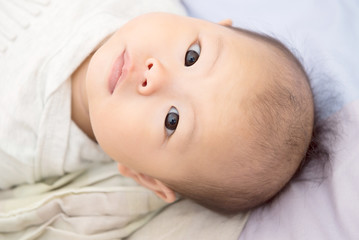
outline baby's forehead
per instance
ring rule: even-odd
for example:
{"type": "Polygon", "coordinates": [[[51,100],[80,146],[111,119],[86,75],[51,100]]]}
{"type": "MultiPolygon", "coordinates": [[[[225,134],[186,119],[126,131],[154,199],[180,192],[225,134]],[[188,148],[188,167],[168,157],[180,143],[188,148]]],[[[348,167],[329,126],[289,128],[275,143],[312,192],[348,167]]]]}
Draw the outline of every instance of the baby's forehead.
{"type": "Polygon", "coordinates": [[[248,34],[231,28],[228,29],[235,34],[229,37],[234,40],[234,44],[229,44],[224,50],[226,55],[219,64],[218,68],[220,73],[216,75],[217,81],[213,91],[205,100],[205,107],[201,114],[200,118],[204,119],[203,136],[207,143],[210,143],[212,148],[219,150],[219,145],[224,149],[230,149],[237,142],[245,141],[246,138],[252,137],[252,124],[250,123],[249,114],[253,114],[252,108],[256,98],[264,92],[270,91],[273,84],[268,84],[274,81],[274,75],[270,67],[270,61],[278,61],[269,46],[248,34]],[[238,40],[237,35],[241,36],[238,40]]]}
{"type": "Polygon", "coordinates": [[[202,116],[197,116],[201,123],[201,132],[200,137],[203,141],[203,145],[199,145],[198,151],[208,150],[220,153],[224,156],[224,153],[228,152],[244,138],[248,135],[248,125],[245,106],[242,106],[242,98],[238,95],[242,93],[235,88],[227,86],[227,87],[220,89],[216,97],[207,102],[207,108],[198,113],[202,116]]]}

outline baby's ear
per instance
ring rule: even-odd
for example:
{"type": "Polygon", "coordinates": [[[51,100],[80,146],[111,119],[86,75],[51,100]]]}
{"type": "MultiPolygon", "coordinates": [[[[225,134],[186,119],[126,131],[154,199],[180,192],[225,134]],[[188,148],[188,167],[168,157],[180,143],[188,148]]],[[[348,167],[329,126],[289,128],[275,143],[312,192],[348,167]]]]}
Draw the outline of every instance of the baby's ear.
{"type": "Polygon", "coordinates": [[[221,21],[217,23],[223,26],[232,26],[232,24],[233,24],[231,19],[223,19],[225,20],[221,20],[221,21]]]}
{"type": "Polygon", "coordinates": [[[170,203],[174,202],[176,200],[176,196],[175,192],[160,181],[154,178],[141,173],[135,171],[119,163],[118,168],[121,174],[124,176],[132,178],[139,184],[151,190],[159,197],[165,201],[165,202],[170,203]]]}

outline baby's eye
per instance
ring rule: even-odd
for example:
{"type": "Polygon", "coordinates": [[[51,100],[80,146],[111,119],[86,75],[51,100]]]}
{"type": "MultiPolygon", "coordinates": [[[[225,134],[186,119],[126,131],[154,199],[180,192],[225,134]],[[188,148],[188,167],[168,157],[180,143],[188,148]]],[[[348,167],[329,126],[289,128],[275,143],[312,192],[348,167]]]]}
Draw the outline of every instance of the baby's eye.
{"type": "Polygon", "coordinates": [[[177,127],[179,120],[179,115],[177,110],[175,107],[171,107],[171,108],[168,113],[165,119],[165,127],[167,135],[170,136],[173,134],[177,127]]]}
{"type": "Polygon", "coordinates": [[[187,51],[185,57],[185,66],[192,66],[198,59],[200,55],[201,49],[199,42],[195,42],[197,43],[192,44],[188,50],[187,51]]]}

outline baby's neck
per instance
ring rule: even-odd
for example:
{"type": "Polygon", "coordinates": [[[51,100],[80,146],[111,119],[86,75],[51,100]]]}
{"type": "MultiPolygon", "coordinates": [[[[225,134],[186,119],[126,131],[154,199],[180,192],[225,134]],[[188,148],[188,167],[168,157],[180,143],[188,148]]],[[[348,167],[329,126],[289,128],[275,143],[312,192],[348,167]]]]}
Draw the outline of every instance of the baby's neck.
{"type": "Polygon", "coordinates": [[[71,118],[86,135],[90,138],[95,141],[96,141],[92,128],[90,121],[88,106],[87,96],[86,89],[86,75],[88,66],[92,56],[92,54],[86,58],[84,62],[78,67],[71,77],[71,89],[72,87],[71,96],[72,94],[71,101],[71,118]]]}

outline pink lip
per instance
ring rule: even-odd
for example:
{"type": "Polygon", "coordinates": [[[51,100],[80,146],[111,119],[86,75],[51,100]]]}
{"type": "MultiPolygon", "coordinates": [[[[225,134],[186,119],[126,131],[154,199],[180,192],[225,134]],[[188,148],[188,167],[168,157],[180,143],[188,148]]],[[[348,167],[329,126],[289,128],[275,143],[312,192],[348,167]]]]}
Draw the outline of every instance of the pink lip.
{"type": "Polygon", "coordinates": [[[127,68],[129,64],[129,59],[126,50],[125,50],[120,54],[122,55],[118,56],[113,65],[109,78],[109,90],[112,95],[113,93],[116,88],[122,81],[125,77],[127,73],[127,68]]]}

